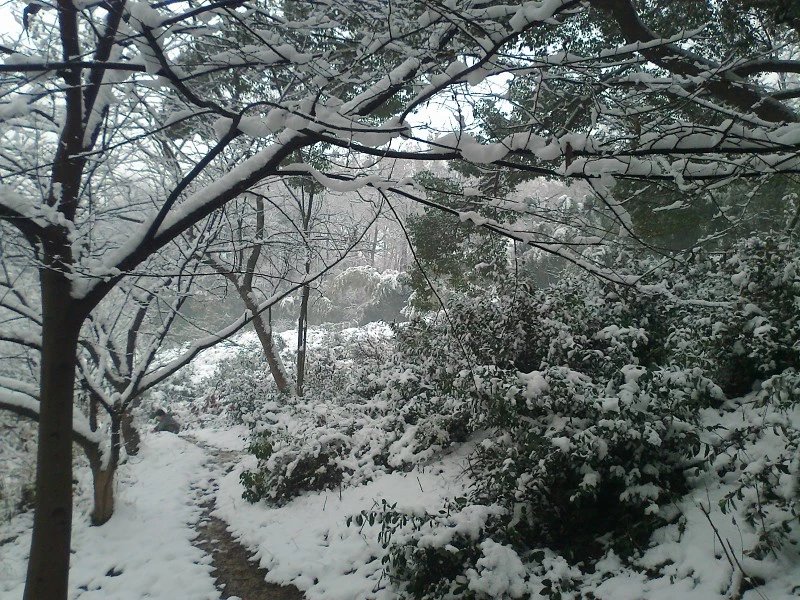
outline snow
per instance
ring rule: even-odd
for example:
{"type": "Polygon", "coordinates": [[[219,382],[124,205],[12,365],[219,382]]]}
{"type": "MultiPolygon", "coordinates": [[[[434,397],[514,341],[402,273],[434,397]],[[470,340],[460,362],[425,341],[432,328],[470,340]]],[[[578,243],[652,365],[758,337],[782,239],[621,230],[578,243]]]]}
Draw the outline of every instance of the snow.
{"type": "MultiPolygon", "coordinates": [[[[196,600],[216,600],[221,596],[214,586],[209,557],[190,542],[195,535],[192,526],[201,513],[190,493],[190,485],[209,475],[204,465],[207,456],[200,448],[172,434],[157,433],[144,435],[140,454],[121,467],[118,475],[116,509],[113,518],[101,527],[89,527],[90,500],[85,493],[78,498],[73,526],[69,600],[174,600],[180,598],[196,600]]],[[[22,599],[27,554],[30,542],[30,515],[26,512],[0,528],[0,539],[19,533],[16,539],[3,545],[0,563],[0,596],[5,600],[22,599]]]]}
{"type": "Polygon", "coordinates": [[[152,8],[148,4],[141,2],[129,2],[127,5],[127,10],[131,17],[149,29],[156,29],[161,26],[164,18],[158,11],[152,8]]]}
{"type": "Polygon", "coordinates": [[[540,371],[533,371],[527,374],[521,373],[518,374],[520,382],[526,387],[523,393],[524,397],[528,399],[532,399],[537,397],[549,390],[549,385],[540,371]]]}
{"type": "MultiPolygon", "coordinates": [[[[280,507],[248,503],[241,498],[240,472],[255,467],[255,457],[244,455],[227,475],[206,465],[207,453],[185,439],[168,434],[146,434],[141,454],[120,467],[116,515],[102,528],[88,528],[89,501],[85,491],[79,496],[75,520],[70,598],[125,600],[181,598],[219,598],[210,573],[209,557],[191,545],[193,524],[201,513],[190,490],[193,486],[208,489],[212,480],[219,480],[215,515],[229,523],[233,533],[268,572],[267,581],[298,586],[308,598],[393,600],[401,596],[382,571],[385,552],[376,538],[380,525],[347,526],[347,517],[378,508],[383,499],[409,514],[438,513],[446,500],[465,495],[471,483],[463,473],[477,439],[456,447],[448,454],[431,453],[428,461],[405,473],[378,474],[369,483],[327,491],[307,493],[280,507]]],[[[424,531],[416,538],[419,546],[450,549],[457,534],[476,540],[481,554],[466,575],[467,589],[491,597],[543,599],[542,578],[556,581],[576,580],[575,598],[591,595],[599,600],[635,599],[668,600],[678,597],[693,600],[719,600],[731,596],[729,584],[737,579],[707,518],[711,520],[749,576],[760,576],[767,584],[743,593],[742,600],[791,598],[797,582],[798,553],[793,547],[760,561],[743,553],[754,544],[754,533],[736,522],[740,515],[722,513],[719,502],[735,487],[736,481],[721,481],[713,471],[693,477],[690,493],[670,507],[646,506],[647,514],[674,509],[680,518],[655,532],[651,542],[629,568],[611,552],[598,562],[596,572],[583,574],[548,549],[540,565],[492,538],[480,539],[481,523],[504,508],[474,504],[452,515],[446,526],[424,531]]],[[[0,546],[0,598],[11,600],[21,598],[31,516],[25,513],[0,528],[0,540],[19,534],[18,539],[0,546]]],[[[202,446],[244,454],[249,434],[246,426],[190,428],[185,435],[202,446]]],[[[741,411],[704,410],[703,422],[732,430],[761,421],[779,426],[784,415],[758,412],[744,398],[741,411]]],[[[258,344],[255,334],[246,331],[229,342],[201,353],[193,365],[192,379],[203,380],[242,345],[258,344]]],[[[748,448],[751,460],[740,472],[750,477],[760,474],[779,445],[775,439],[768,438],[748,448]]],[[[541,370],[516,374],[523,398],[535,399],[552,391],[541,370]]],[[[594,339],[643,338],[642,329],[613,325],[599,330],[594,339]]],[[[376,322],[363,328],[344,329],[341,333],[347,340],[366,335],[391,335],[388,325],[376,322]]],[[[625,386],[635,386],[648,370],[636,364],[621,368],[625,386]]],[[[660,492],[653,484],[628,487],[623,495],[655,499],[660,492]]],[[[622,395],[598,399],[609,420],[619,412],[622,395]]],[[[554,452],[574,452],[573,440],[563,436],[548,438],[554,452]]],[[[797,494],[797,479],[795,471],[780,482],[787,498],[797,494]]],[[[325,343],[324,329],[311,328],[306,341],[311,349],[325,343]]],[[[584,471],[582,486],[590,488],[601,484],[599,473],[584,471]]],[[[297,344],[297,331],[279,333],[290,349],[297,344]]],[[[713,467],[723,470],[732,459],[720,455],[713,467]]],[[[399,439],[390,456],[402,453],[408,440],[399,439]]],[[[761,312],[756,305],[746,305],[743,312],[752,316],[761,312]]],[[[319,417],[329,422],[335,419],[321,410],[319,417]]],[[[653,431],[652,443],[661,443],[653,431]]],[[[405,437],[414,437],[412,426],[405,437]]]]}
{"type": "Polygon", "coordinates": [[[543,0],[541,1],[531,1],[523,3],[509,23],[512,28],[515,32],[520,32],[527,28],[530,24],[539,21],[544,21],[552,17],[559,8],[565,3],[564,0],[543,0]]]}
{"type": "MultiPolygon", "coordinates": [[[[255,465],[255,458],[246,455],[226,476],[208,469],[206,452],[181,437],[165,434],[145,434],[141,454],[120,467],[116,514],[103,528],[88,527],[88,498],[85,492],[78,497],[74,529],[70,599],[124,600],[189,598],[198,600],[219,598],[210,573],[210,558],[192,545],[193,527],[200,513],[189,489],[208,487],[211,480],[220,478],[215,515],[229,523],[232,534],[253,552],[260,565],[269,570],[267,581],[298,586],[309,600],[395,600],[399,594],[383,576],[381,559],[386,552],[377,541],[378,525],[347,526],[347,517],[377,508],[383,498],[408,514],[438,511],[445,500],[462,495],[470,484],[462,472],[477,441],[467,442],[443,457],[405,473],[384,474],[361,486],[305,494],[279,508],[248,503],[241,499],[240,472],[255,465]]],[[[792,586],[796,584],[796,551],[762,561],[741,556],[741,550],[753,541],[717,505],[731,486],[706,475],[693,482],[695,490],[676,505],[682,520],[655,531],[652,544],[635,563],[652,571],[651,577],[621,564],[612,551],[598,563],[596,573],[585,577],[581,590],[601,600],[635,599],[668,600],[677,597],[693,600],[723,599],[733,574],[703,512],[708,511],[712,521],[740,559],[747,573],[765,579],[767,585],[744,593],[743,600],[767,597],[776,600],[790,599],[792,586]]],[[[468,589],[491,597],[540,598],[541,586],[514,549],[488,538],[479,542],[480,558],[466,574],[468,589]]],[[[0,528],[0,540],[18,534],[17,539],[2,546],[4,560],[0,562],[0,596],[5,600],[21,599],[31,520],[27,512],[0,528]]],[[[476,539],[482,522],[502,508],[490,506],[470,506],[452,516],[450,526],[435,529],[419,537],[420,546],[445,547],[456,534],[476,539]]],[[[247,430],[242,427],[217,427],[193,430],[189,435],[203,445],[237,453],[244,449],[247,430]]],[[[553,581],[578,575],[563,559],[547,551],[542,564],[553,581]]],[[[768,442],[754,450],[754,460],[747,472],[755,473],[770,450],[768,442]]],[[[571,442],[567,438],[553,438],[554,451],[567,451],[571,442]]],[[[597,473],[586,473],[583,484],[597,486],[597,473]]],[[[643,488],[628,492],[649,496],[654,491],[643,488]]],[[[731,422],[742,417],[734,412],[723,419],[731,422]]],[[[719,414],[708,410],[709,420],[719,414]]],[[[537,372],[527,375],[535,383],[537,372]]]]}
{"type": "Polygon", "coordinates": [[[249,427],[242,425],[238,425],[230,427],[211,427],[199,429],[193,429],[189,431],[190,437],[203,445],[212,447],[222,451],[243,452],[247,447],[250,434],[249,427]]]}
{"type": "Polygon", "coordinates": [[[361,511],[374,509],[384,499],[409,512],[438,511],[445,499],[461,495],[469,483],[462,474],[467,454],[474,445],[466,444],[440,461],[408,472],[383,475],[366,484],[344,489],[306,494],[277,509],[263,504],[251,505],[243,500],[239,476],[243,469],[255,467],[255,461],[249,457],[221,480],[217,498],[217,509],[214,514],[229,523],[234,536],[253,551],[261,566],[269,570],[267,580],[274,583],[295,585],[305,593],[308,600],[392,599],[397,597],[395,591],[387,588],[381,578],[381,558],[385,552],[376,539],[379,526],[347,527],[346,518],[361,511]]]}
{"type": "Polygon", "coordinates": [[[480,545],[483,556],[476,562],[477,569],[470,569],[467,573],[469,589],[478,592],[482,592],[492,598],[498,598],[507,595],[513,598],[521,598],[528,590],[528,586],[525,581],[526,569],[517,553],[510,547],[497,543],[490,539],[485,539],[480,545]]]}

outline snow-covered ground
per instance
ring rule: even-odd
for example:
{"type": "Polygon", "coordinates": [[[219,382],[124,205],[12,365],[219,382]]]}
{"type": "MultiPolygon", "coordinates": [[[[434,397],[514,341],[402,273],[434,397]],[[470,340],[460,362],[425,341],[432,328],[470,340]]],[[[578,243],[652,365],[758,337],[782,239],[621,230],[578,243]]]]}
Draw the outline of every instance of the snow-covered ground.
{"type": "MultiPolygon", "coordinates": [[[[308,600],[395,600],[399,596],[382,575],[381,560],[386,552],[377,541],[378,525],[346,526],[346,517],[377,508],[382,498],[397,505],[398,510],[416,514],[439,511],[446,499],[462,495],[469,482],[464,475],[464,464],[474,445],[468,442],[439,460],[409,472],[381,475],[367,484],[342,490],[308,493],[277,509],[261,503],[254,506],[242,500],[239,475],[244,468],[253,468],[255,460],[248,456],[220,482],[215,515],[229,523],[231,532],[258,557],[261,566],[269,570],[268,582],[293,585],[304,591],[308,600]]],[[[718,502],[730,488],[710,477],[696,481],[695,491],[675,506],[685,517],[684,525],[672,524],[655,532],[652,545],[638,562],[639,569],[627,568],[612,554],[598,564],[595,574],[587,576],[553,554],[547,559],[551,576],[575,577],[585,582],[575,599],[591,592],[598,600],[726,600],[733,570],[711,525],[700,507],[706,510],[735,561],[739,561],[748,576],[760,578],[765,584],[742,593],[742,600],[787,600],[800,597],[800,554],[791,550],[776,560],[755,561],[744,556],[741,549],[752,543],[731,518],[720,511],[718,502]]],[[[525,580],[523,569],[516,576],[511,565],[500,562],[474,574],[471,589],[522,590],[521,599],[544,600],[539,582],[525,580]]]]}
{"type": "Polygon", "coordinates": [[[191,438],[199,443],[216,448],[222,451],[237,452],[243,452],[247,447],[250,434],[249,427],[242,425],[237,425],[228,427],[211,427],[191,429],[187,432],[191,438]]]}
{"type": "MultiPolygon", "coordinates": [[[[191,487],[209,487],[214,475],[205,464],[209,454],[181,437],[165,433],[145,435],[141,454],[120,468],[115,516],[103,527],[88,527],[89,498],[84,494],[77,500],[73,533],[73,555],[70,578],[71,599],[90,600],[212,600],[220,597],[211,574],[210,557],[192,545],[195,524],[201,513],[191,487]]],[[[437,510],[445,498],[461,494],[467,482],[463,475],[464,459],[472,445],[466,445],[434,464],[405,473],[388,474],[368,484],[348,489],[307,494],[280,508],[269,508],[263,504],[251,505],[242,499],[239,475],[244,468],[253,466],[253,457],[247,455],[230,473],[220,479],[215,515],[230,523],[232,533],[254,552],[261,565],[270,570],[268,581],[298,586],[310,599],[349,600],[364,598],[396,598],[396,594],[385,587],[380,575],[383,550],[377,542],[375,529],[346,525],[346,517],[374,507],[382,498],[398,503],[398,508],[415,511],[437,510]]],[[[0,529],[0,540],[16,535],[16,539],[0,547],[0,597],[5,600],[22,598],[31,522],[30,513],[24,513],[0,529]]],[[[230,452],[243,451],[246,429],[238,428],[193,429],[188,435],[200,443],[230,452]]]]}
{"type": "MultiPolygon", "coordinates": [[[[438,511],[445,499],[461,495],[469,483],[463,469],[473,443],[464,444],[437,460],[408,472],[381,475],[367,484],[338,490],[307,493],[280,507],[246,503],[241,497],[240,472],[254,466],[254,458],[245,454],[229,474],[206,464],[210,454],[187,440],[167,433],[144,435],[142,452],[120,468],[116,513],[103,527],[88,527],[89,500],[84,492],[78,499],[73,535],[73,556],[70,583],[72,600],[215,600],[220,597],[211,574],[210,557],[192,545],[193,527],[201,513],[193,488],[210,489],[215,478],[219,483],[215,515],[229,523],[232,534],[254,553],[272,583],[291,584],[304,591],[308,600],[395,600],[397,593],[382,574],[381,559],[386,552],[377,541],[377,525],[347,526],[347,517],[378,507],[382,498],[408,512],[438,511]]],[[[729,517],[719,512],[718,501],[727,489],[709,479],[708,484],[698,481],[694,492],[675,507],[685,515],[685,527],[669,525],[654,534],[655,545],[639,560],[641,572],[623,566],[612,556],[598,563],[596,573],[585,578],[581,591],[603,600],[724,600],[733,573],[714,531],[700,508],[709,509],[714,525],[748,575],[760,577],[766,584],[743,593],[742,600],[788,600],[796,597],[800,584],[800,557],[796,552],[758,563],[742,555],[741,548],[749,543],[729,517]]],[[[16,535],[16,540],[0,545],[0,595],[3,600],[16,600],[22,597],[31,518],[26,512],[0,528],[0,541],[16,535]]],[[[509,576],[509,564],[497,564],[474,575],[473,589],[524,589],[523,598],[540,599],[538,584],[509,576]]],[[[195,429],[187,434],[201,444],[239,455],[247,442],[244,427],[195,429]]],[[[561,558],[550,556],[551,572],[569,576],[571,569],[561,558]]]]}
{"type": "MultiPolygon", "coordinates": [[[[281,507],[243,501],[239,474],[256,466],[256,458],[246,453],[250,431],[245,425],[226,426],[217,421],[188,421],[182,435],[144,433],[141,453],[120,467],[117,483],[117,503],[114,517],[103,527],[88,527],[91,483],[86,469],[75,471],[80,480],[73,531],[73,552],[70,581],[72,600],[200,600],[221,598],[214,584],[210,557],[192,544],[195,525],[202,512],[199,495],[217,485],[215,516],[228,523],[232,534],[254,555],[272,583],[297,586],[309,600],[395,600],[400,596],[381,570],[387,550],[378,543],[378,525],[347,525],[348,517],[379,507],[383,499],[407,513],[439,512],[447,499],[465,495],[469,482],[464,467],[476,441],[454,446],[452,450],[404,473],[377,474],[373,480],[358,486],[303,494],[281,507]],[[211,464],[208,448],[217,448],[236,464],[226,473],[227,465],[211,464]]],[[[583,573],[550,551],[544,559],[548,576],[577,582],[571,598],[595,597],[599,600],[730,600],[787,600],[800,597],[800,554],[793,545],[758,562],[743,552],[754,545],[753,533],[720,510],[720,500],[734,488],[736,477],[724,479],[706,473],[691,482],[692,491],[673,507],[683,518],[654,532],[651,546],[635,561],[636,567],[626,566],[612,554],[599,562],[594,573],[583,573]],[[733,563],[757,583],[754,590],[742,579],[737,590],[733,563]]],[[[469,587],[493,597],[507,597],[543,600],[541,578],[527,569],[511,549],[485,539],[479,568],[469,573],[469,587]]],[[[31,523],[31,513],[25,513],[0,526],[0,600],[17,600],[22,597],[31,523]]],[[[192,366],[190,378],[198,384],[242,346],[258,343],[253,334],[243,333],[232,343],[204,352],[192,366]]],[[[757,419],[760,415],[750,409],[721,415],[709,409],[709,423],[734,430],[743,418],[757,419]]],[[[747,449],[754,465],[760,464],[779,447],[766,440],[747,449]]],[[[289,352],[294,351],[295,331],[281,333],[289,352]]],[[[388,327],[375,323],[368,335],[390,335],[388,327]]],[[[320,343],[325,332],[309,331],[309,347],[320,343]]],[[[364,329],[343,330],[343,337],[357,338],[364,329]]],[[[800,420],[796,407],[792,420],[800,420]]]]}
{"type": "MultiPolygon", "coordinates": [[[[193,383],[197,384],[214,375],[220,363],[234,355],[239,348],[259,348],[259,342],[254,330],[246,330],[229,339],[199,353],[191,363],[183,369],[193,383]]],[[[392,335],[390,326],[383,322],[372,322],[360,327],[350,327],[341,329],[335,326],[317,326],[308,328],[306,343],[309,350],[317,349],[331,332],[338,331],[343,338],[357,341],[361,338],[376,337],[387,337],[392,335]]],[[[276,332],[282,343],[284,358],[287,358],[297,350],[297,329],[291,329],[281,332],[276,332]]],[[[186,351],[187,346],[182,346],[174,349],[161,352],[159,356],[160,360],[165,363],[176,358],[186,351]]]]}
{"type": "MultiPolygon", "coordinates": [[[[204,464],[207,455],[198,447],[176,436],[166,433],[144,435],[141,453],[120,468],[117,484],[116,510],[111,520],[101,527],[90,527],[88,514],[92,505],[84,493],[77,501],[73,527],[70,584],[70,598],[84,600],[215,600],[220,597],[211,575],[210,558],[190,542],[196,536],[193,527],[201,513],[190,490],[192,485],[208,481],[210,475],[204,464]]],[[[0,540],[17,535],[16,540],[0,545],[0,599],[16,600],[22,597],[30,539],[31,515],[25,512],[0,528],[0,540]]]]}
{"type": "Polygon", "coordinates": [[[261,504],[252,505],[243,500],[239,476],[243,468],[252,468],[256,463],[250,456],[221,480],[215,515],[230,523],[230,530],[244,545],[254,551],[261,565],[269,571],[268,581],[281,584],[291,584],[304,591],[309,600],[395,599],[396,592],[386,587],[387,583],[381,576],[381,558],[385,553],[376,539],[378,525],[361,527],[346,524],[347,518],[379,506],[381,499],[397,504],[398,509],[419,513],[425,510],[438,511],[445,499],[462,495],[468,482],[463,473],[466,457],[473,445],[467,444],[435,463],[404,473],[397,472],[380,476],[366,484],[355,487],[306,494],[277,509],[261,504]]]}

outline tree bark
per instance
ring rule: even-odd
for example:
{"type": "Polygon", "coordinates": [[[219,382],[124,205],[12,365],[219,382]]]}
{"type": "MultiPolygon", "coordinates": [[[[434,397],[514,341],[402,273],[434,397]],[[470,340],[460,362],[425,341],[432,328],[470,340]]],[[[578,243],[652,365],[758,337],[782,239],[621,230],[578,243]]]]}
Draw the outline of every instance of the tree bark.
{"type": "Polygon", "coordinates": [[[93,497],[94,503],[91,515],[91,521],[92,525],[98,526],[107,522],[113,514],[114,506],[114,484],[115,470],[116,466],[105,469],[92,466],[93,488],[93,497]]]}
{"type": "Polygon", "coordinates": [[[95,394],[90,392],[89,397],[89,420],[90,430],[94,432],[97,431],[98,425],[98,402],[95,394]]]}
{"type": "Polygon", "coordinates": [[[43,310],[39,424],[37,457],[36,502],[24,600],[58,600],[67,598],[72,516],[72,429],[75,374],[76,370],[78,337],[82,320],[70,299],[70,281],[57,269],[43,268],[40,273],[43,310]]]}
{"type": "Polygon", "coordinates": [[[95,527],[107,522],[113,514],[114,508],[114,488],[115,474],[119,461],[121,441],[120,437],[121,419],[117,414],[111,416],[111,446],[109,452],[108,460],[105,460],[101,452],[91,453],[87,452],[93,479],[93,509],[91,515],[91,522],[95,527]]]}
{"type": "MultiPolygon", "coordinates": [[[[253,325],[260,342],[272,376],[280,393],[286,394],[291,393],[291,383],[289,377],[274,341],[274,336],[271,325],[265,326],[263,316],[256,316],[253,321],[253,325]]],[[[245,302],[247,308],[256,314],[257,308],[248,298],[245,302]]]]}
{"type": "Polygon", "coordinates": [[[122,437],[126,453],[129,456],[137,455],[140,447],[140,436],[133,422],[133,416],[129,410],[125,410],[121,417],[121,429],[122,437]]]}
{"type": "MultiPolygon", "coordinates": [[[[307,347],[306,349],[308,320],[308,305],[310,294],[310,286],[307,282],[302,288],[301,295],[301,301],[298,324],[297,360],[296,369],[297,373],[296,386],[296,396],[302,397],[303,393],[307,347]]],[[[309,192],[307,204],[300,205],[304,238],[306,246],[305,277],[309,277],[311,266],[311,259],[309,243],[311,228],[311,219],[315,194],[313,189],[309,192]]]]}
{"type": "MultiPolygon", "coordinates": [[[[304,285],[302,289],[300,310],[298,322],[297,362],[297,370],[296,393],[298,397],[303,397],[303,392],[306,358],[307,326],[308,303],[310,294],[310,285],[304,285]]],[[[308,265],[306,271],[308,274],[308,265]]]]}

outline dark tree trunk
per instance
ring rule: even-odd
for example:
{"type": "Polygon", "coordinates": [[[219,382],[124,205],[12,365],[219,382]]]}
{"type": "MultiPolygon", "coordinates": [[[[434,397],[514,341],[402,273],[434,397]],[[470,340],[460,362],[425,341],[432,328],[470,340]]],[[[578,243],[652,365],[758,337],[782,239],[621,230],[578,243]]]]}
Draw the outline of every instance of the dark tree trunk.
{"type": "MultiPolygon", "coordinates": [[[[302,289],[300,312],[298,322],[297,364],[297,371],[296,392],[297,396],[302,397],[303,393],[304,380],[306,360],[307,322],[308,304],[310,293],[310,287],[306,284],[302,289]]],[[[309,270],[307,264],[306,274],[309,270]]]]}
{"type": "Polygon", "coordinates": [[[93,497],[94,503],[91,515],[91,521],[92,525],[98,526],[107,522],[113,514],[114,506],[114,483],[115,467],[110,466],[106,469],[92,467],[93,487],[93,497]]]}
{"type": "MultiPolygon", "coordinates": [[[[296,395],[301,398],[303,394],[307,350],[308,306],[310,294],[310,286],[307,284],[302,287],[300,311],[298,321],[297,366],[296,395]]],[[[305,205],[301,204],[302,221],[305,243],[309,243],[311,231],[311,219],[315,194],[312,188],[308,196],[308,201],[305,205]]],[[[311,269],[311,261],[310,248],[306,248],[307,255],[305,265],[305,275],[307,279],[311,269]]]]}
{"type": "Polygon", "coordinates": [[[89,422],[90,428],[93,432],[97,431],[98,425],[98,414],[99,404],[95,394],[90,392],[89,397],[89,422]]]}
{"type": "Polygon", "coordinates": [[[137,455],[140,447],[140,436],[133,422],[133,416],[129,410],[125,410],[121,417],[121,431],[126,454],[132,456],[137,455]]]}
{"type": "Polygon", "coordinates": [[[370,266],[375,268],[376,264],[376,259],[378,243],[379,235],[378,227],[377,222],[374,227],[372,239],[370,240],[370,244],[368,252],[370,266]]]}
{"type": "Polygon", "coordinates": [[[272,376],[279,391],[284,394],[291,394],[291,383],[285,369],[284,365],[274,341],[274,336],[270,321],[265,327],[264,318],[257,313],[257,307],[255,303],[251,298],[248,292],[240,292],[240,296],[244,303],[246,308],[256,315],[253,321],[253,325],[258,337],[272,376]]]}
{"type": "Polygon", "coordinates": [[[24,600],[58,600],[67,597],[72,516],[72,425],[77,346],[81,322],[75,303],[70,300],[71,285],[68,279],[56,269],[44,268],[40,274],[43,307],[40,397],[36,488],[36,505],[24,600]]]}

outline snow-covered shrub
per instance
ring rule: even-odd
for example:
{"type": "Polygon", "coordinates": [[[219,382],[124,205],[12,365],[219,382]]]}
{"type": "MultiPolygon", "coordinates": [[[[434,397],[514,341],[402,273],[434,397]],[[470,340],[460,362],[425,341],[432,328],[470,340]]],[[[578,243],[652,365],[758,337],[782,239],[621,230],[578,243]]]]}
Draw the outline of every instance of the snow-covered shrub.
{"type": "Polygon", "coordinates": [[[618,381],[595,382],[584,374],[563,366],[518,375],[520,392],[508,396],[517,425],[507,425],[498,436],[485,439],[478,449],[472,464],[476,481],[475,498],[482,502],[499,502],[513,512],[514,528],[512,539],[524,547],[553,547],[572,559],[582,560],[601,555],[608,545],[624,556],[646,540],[653,527],[663,523],[660,507],[686,491],[682,471],[700,449],[696,416],[698,407],[708,395],[721,394],[698,370],[649,370],[634,366],[624,368],[618,381]]]}
{"type": "MultiPolygon", "coordinates": [[[[348,524],[362,526],[366,523],[380,525],[378,536],[380,544],[390,551],[381,559],[394,576],[403,581],[405,591],[416,597],[444,597],[475,598],[475,594],[470,591],[467,578],[464,574],[464,565],[478,566],[481,556],[481,542],[492,523],[506,512],[502,507],[470,504],[462,497],[453,500],[437,513],[433,514],[410,515],[397,510],[396,504],[390,504],[384,499],[377,510],[365,511],[348,520],[348,524]]],[[[505,597],[500,589],[494,589],[493,598],[505,597]]],[[[490,544],[495,543],[490,540],[484,540],[490,544]]]]}
{"type": "Polygon", "coordinates": [[[8,413],[0,413],[0,470],[0,523],[17,513],[32,508],[34,493],[36,458],[36,425],[24,418],[8,413]]]}
{"type": "Polygon", "coordinates": [[[654,269],[650,279],[659,280],[652,288],[655,297],[662,296],[662,301],[646,301],[654,315],[651,325],[662,329],[664,334],[662,362],[674,362],[703,368],[712,379],[731,397],[747,394],[755,382],[766,379],[798,364],[800,357],[800,246],[786,238],[765,237],[746,239],[727,253],[697,253],[689,263],[671,263],[654,269]]]}
{"type": "Polygon", "coordinates": [[[427,383],[427,374],[414,358],[397,351],[395,339],[351,330],[346,333],[322,333],[309,352],[304,398],[263,396],[248,419],[254,427],[254,451],[259,460],[256,468],[243,474],[242,481],[247,489],[246,498],[253,502],[263,499],[279,503],[306,491],[341,485],[351,485],[370,480],[380,473],[409,469],[420,462],[431,459],[444,448],[455,442],[464,440],[469,431],[469,416],[463,397],[440,393],[427,383]]]}
{"type": "Polygon", "coordinates": [[[260,468],[254,471],[244,471],[239,477],[244,487],[243,498],[251,502],[265,499],[279,505],[284,503],[303,491],[329,489],[341,484],[343,476],[341,465],[341,459],[347,452],[349,445],[348,438],[336,431],[325,437],[314,430],[306,432],[314,437],[277,436],[265,433],[258,434],[251,442],[249,449],[259,460],[260,468]]]}
{"type": "Polygon", "coordinates": [[[468,506],[499,509],[464,536],[454,535],[454,512],[447,506],[441,514],[405,516],[384,509],[371,514],[372,519],[391,523],[386,568],[407,594],[417,598],[515,598],[537,593],[551,598],[574,597],[580,579],[604,555],[634,562],[647,550],[654,529],[681,517],[675,506],[697,481],[710,477],[726,490],[719,506],[741,516],[742,545],[749,556],[757,560],[799,538],[797,492],[800,487],[800,380],[796,372],[800,348],[800,252],[788,240],[750,239],[726,253],[695,255],[686,263],[631,260],[617,267],[649,275],[635,287],[613,286],[578,273],[546,289],[516,288],[509,292],[450,298],[447,319],[417,319],[400,331],[399,340],[407,355],[416,355],[428,389],[458,399],[469,409],[468,429],[489,428],[470,461],[473,489],[466,502],[468,506]],[[525,567],[500,574],[490,569],[501,554],[509,564],[525,567]],[[755,389],[759,391],[736,401],[725,399],[755,389]]]}
{"type": "Polygon", "coordinates": [[[361,324],[378,321],[395,321],[411,295],[407,276],[399,271],[392,270],[380,271],[371,266],[362,265],[347,268],[337,274],[325,283],[321,290],[321,296],[313,298],[311,321],[316,322],[353,322],[361,324]]]}
{"type": "Polygon", "coordinates": [[[220,362],[213,376],[204,381],[203,398],[207,403],[214,402],[210,408],[219,414],[223,412],[228,420],[234,423],[246,422],[254,414],[261,410],[261,406],[268,398],[277,395],[277,389],[260,345],[242,348],[220,362]]]}
{"type": "Polygon", "coordinates": [[[146,429],[154,427],[153,414],[158,409],[162,409],[174,416],[183,428],[192,423],[199,423],[215,420],[220,413],[221,409],[216,403],[216,397],[208,387],[208,380],[199,380],[191,369],[182,369],[141,396],[138,405],[133,412],[142,427],[146,429]]]}
{"type": "Polygon", "coordinates": [[[734,353],[747,359],[747,367],[759,378],[763,379],[800,364],[800,254],[796,245],[785,239],[763,238],[748,239],[729,259],[725,260],[723,274],[728,277],[738,292],[737,305],[728,329],[726,344],[733,342],[734,353]]]}
{"type": "Polygon", "coordinates": [[[791,533],[800,531],[800,374],[792,368],[765,381],[760,392],[740,400],[737,412],[738,419],[714,429],[722,434],[722,442],[715,447],[714,467],[722,478],[732,475],[739,477],[720,503],[722,511],[737,511],[757,537],[756,542],[744,551],[751,557],[762,560],[768,553],[777,554],[786,543],[791,533]]]}

